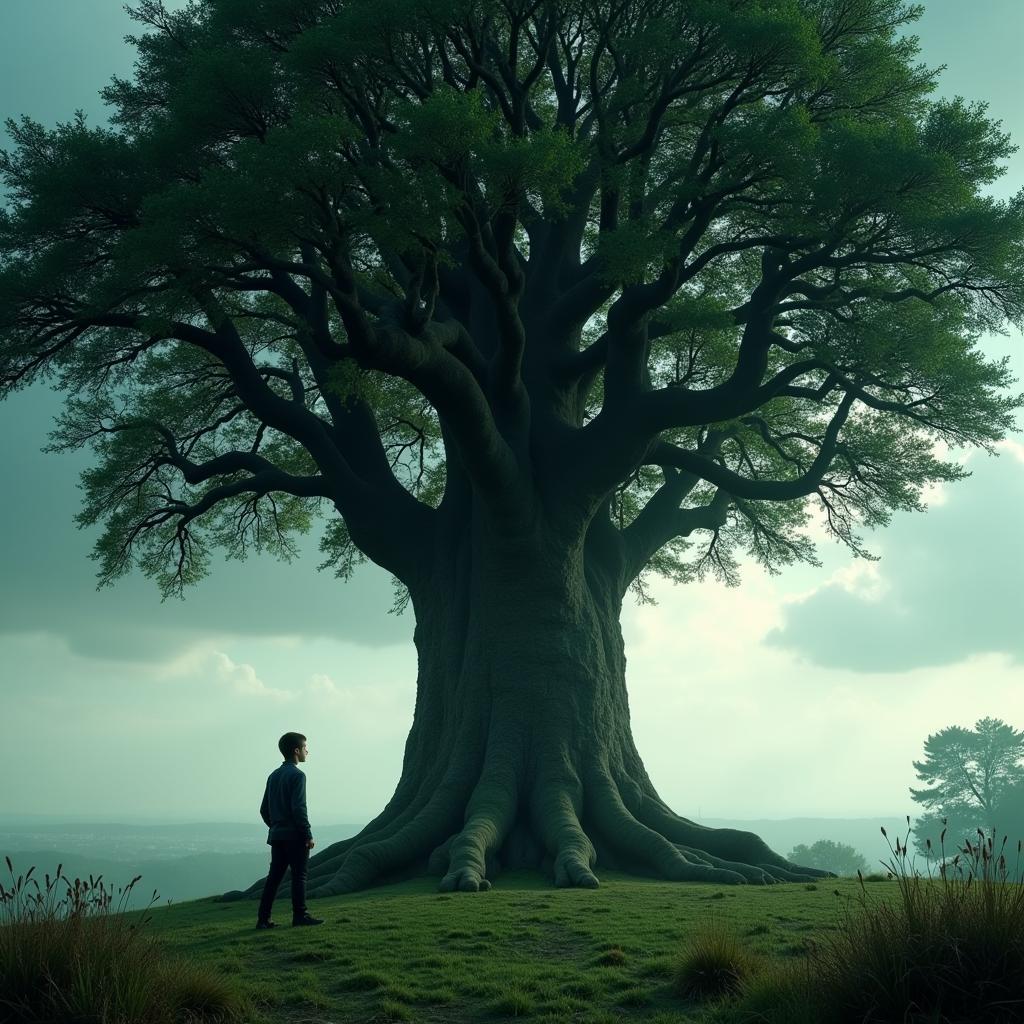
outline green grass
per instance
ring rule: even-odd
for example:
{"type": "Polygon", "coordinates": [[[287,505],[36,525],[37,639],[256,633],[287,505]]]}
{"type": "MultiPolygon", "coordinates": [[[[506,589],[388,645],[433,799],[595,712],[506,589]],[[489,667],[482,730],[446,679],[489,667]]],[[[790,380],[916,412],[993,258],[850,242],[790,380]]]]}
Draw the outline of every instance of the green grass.
{"type": "Polygon", "coordinates": [[[888,866],[898,888],[898,898],[871,905],[865,885],[832,941],[812,951],[810,961],[815,985],[826,994],[835,1017],[875,1020],[905,1019],[938,1024],[979,1024],[983,1021],[1011,1024],[1024,1020],[1024,886],[1020,870],[1021,840],[1016,843],[1017,858],[1012,870],[1005,854],[1008,837],[987,836],[978,829],[977,840],[965,839],[951,860],[940,838],[943,868],[924,877],[908,863],[909,818],[906,838],[896,840],[888,866]]]}
{"type": "MultiPolygon", "coordinates": [[[[254,931],[256,903],[203,900],[150,910],[150,928],[172,953],[189,953],[227,973],[244,987],[264,1022],[404,1020],[434,1022],[554,1021],[605,1024],[625,1019],[662,1024],[710,1021],[714,1005],[684,998],[674,990],[674,973],[687,942],[713,920],[738,934],[749,953],[781,968],[793,960],[792,947],[836,928],[848,901],[859,887],[855,880],[836,879],[811,891],[800,884],[730,887],[650,881],[604,872],[600,890],[555,889],[533,873],[505,873],[488,893],[437,894],[435,879],[419,879],[350,895],[310,901],[311,912],[327,921],[314,928],[291,929],[287,897],[274,904],[282,925],[273,931],[254,931]]],[[[896,894],[895,883],[872,887],[896,894]]]]}
{"type": "MultiPolygon", "coordinates": [[[[1003,852],[981,839],[955,874],[921,879],[907,869],[905,843],[898,843],[886,879],[869,885],[852,878],[820,883],[730,887],[659,882],[605,872],[600,890],[556,889],[535,874],[507,872],[489,892],[441,895],[428,877],[310,903],[325,925],[292,930],[287,896],[275,903],[282,925],[271,931],[255,931],[256,901],[219,903],[212,898],[127,914],[112,913],[100,898],[102,913],[68,925],[38,909],[0,930],[0,992],[37,992],[42,964],[61,973],[52,986],[66,1005],[44,1007],[33,1016],[0,1012],[0,1021],[67,1024],[339,1024],[347,1022],[409,1021],[430,1024],[524,1021],[534,1024],[855,1024],[896,1020],[919,1024],[999,1024],[1020,1020],[1024,989],[1024,886],[1007,880],[1003,852]]],[[[10,917],[27,887],[21,877],[10,893],[0,887],[0,910],[10,917]]],[[[76,882],[75,906],[94,900],[95,888],[76,882]]]]}
{"type": "MultiPolygon", "coordinates": [[[[762,958],[751,953],[735,924],[726,924],[715,916],[700,923],[686,943],[676,965],[673,980],[674,990],[682,996],[697,1000],[737,994],[743,982],[758,972],[762,958]]],[[[758,934],[753,928],[747,931],[758,934]]]]}
{"type": "MultiPolygon", "coordinates": [[[[10,891],[0,883],[0,1023],[11,1024],[190,1024],[194,1021],[217,1022],[241,1021],[251,1014],[252,1005],[235,980],[245,969],[238,957],[226,957],[220,972],[187,951],[170,954],[161,939],[147,928],[146,912],[128,915],[110,910],[113,893],[97,878],[71,880],[61,875],[61,864],[53,881],[47,874],[45,892],[33,876],[34,866],[15,878],[11,858],[5,858],[13,883],[10,891]],[[59,901],[61,883],[66,891],[59,901]]],[[[138,876],[121,893],[117,911],[122,911],[138,876]]]]}

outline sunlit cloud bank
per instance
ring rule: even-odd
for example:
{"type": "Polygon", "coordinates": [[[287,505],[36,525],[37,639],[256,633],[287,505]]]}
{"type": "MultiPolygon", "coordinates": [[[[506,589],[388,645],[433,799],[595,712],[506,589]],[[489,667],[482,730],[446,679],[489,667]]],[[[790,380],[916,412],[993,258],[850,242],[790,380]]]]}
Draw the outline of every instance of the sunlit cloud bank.
{"type": "Polygon", "coordinates": [[[102,662],[80,655],[41,633],[8,636],[6,669],[0,689],[6,732],[33,753],[9,762],[0,814],[69,810],[104,822],[144,816],[179,819],[259,822],[258,808],[266,775],[281,761],[276,742],[285,731],[299,730],[309,737],[310,757],[306,767],[313,823],[360,822],[376,814],[391,796],[399,774],[405,737],[411,724],[415,695],[415,655],[395,648],[382,656],[372,649],[326,640],[209,638],[169,657],[143,662],[102,662]]]}
{"type": "Polygon", "coordinates": [[[869,672],[889,672],[956,663],[976,654],[1002,653],[1018,664],[1024,657],[1019,568],[1024,562],[1024,539],[1019,524],[1024,502],[1024,446],[1013,439],[1001,445],[999,458],[976,452],[968,462],[972,477],[946,487],[944,499],[925,514],[899,514],[871,546],[882,557],[873,570],[851,568],[846,575],[833,576],[809,594],[785,600],[782,623],[765,637],[767,644],[789,650],[811,664],[869,672]]]}
{"type": "MultiPolygon", "coordinates": [[[[687,588],[657,585],[658,607],[632,610],[626,617],[629,689],[634,736],[651,778],[662,797],[687,817],[781,818],[795,816],[837,817],[915,812],[907,787],[917,784],[911,764],[929,733],[954,723],[969,725],[986,713],[1007,718],[1024,711],[1024,670],[1004,654],[974,654],[942,667],[863,674],[848,668],[808,666],[788,651],[764,642],[787,614],[770,581],[749,571],[742,594],[710,582],[687,588]]],[[[872,643],[872,636],[851,631],[842,638],[847,651],[872,643]]],[[[829,586],[848,594],[838,582],[829,586]]]]}

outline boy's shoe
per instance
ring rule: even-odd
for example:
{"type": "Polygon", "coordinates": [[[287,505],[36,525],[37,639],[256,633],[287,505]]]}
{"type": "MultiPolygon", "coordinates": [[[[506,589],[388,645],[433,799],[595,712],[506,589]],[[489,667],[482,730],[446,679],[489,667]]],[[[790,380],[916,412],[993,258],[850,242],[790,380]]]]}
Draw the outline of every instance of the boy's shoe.
{"type": "Polygon", "coordinates": [[[271,921],[259,921],[256,926],[257,930],[269,929],[277,927],[276,923],[271,921]]]}
{"type": "Polygon", "coordinates": [[[324,920],[313,917],[307,913],[301,918],[293,919],[292,926],[297,926],[318,925],[325,922],[324,920]]]}

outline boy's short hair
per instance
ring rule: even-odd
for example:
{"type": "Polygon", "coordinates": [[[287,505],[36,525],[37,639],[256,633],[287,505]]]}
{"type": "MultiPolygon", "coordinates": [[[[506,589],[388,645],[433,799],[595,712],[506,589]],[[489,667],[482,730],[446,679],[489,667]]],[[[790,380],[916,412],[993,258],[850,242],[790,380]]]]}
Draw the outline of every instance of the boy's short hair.
{"type": "Polygon", "coordinates": [[[306,740],[305,736],[296,732],[289,732],[282,735],[278,742],[278,746],[283,758],[288,761],[292,758],[295,748],[301,747],[306,740]]]}

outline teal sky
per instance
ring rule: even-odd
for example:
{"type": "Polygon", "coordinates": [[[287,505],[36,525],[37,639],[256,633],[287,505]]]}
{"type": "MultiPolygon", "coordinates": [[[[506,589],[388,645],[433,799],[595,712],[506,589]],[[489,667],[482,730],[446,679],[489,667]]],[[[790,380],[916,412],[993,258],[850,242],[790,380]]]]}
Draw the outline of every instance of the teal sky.
{"type": "MultiPolygon", "coordinates": [[[[411,615],[392,616],[388,575],[369,566],[348,585],[318,571],[317,530],[290,566],[265,557],[221,564],[184,600],[161,603],[154,583],[136,573],[97,593],[90,551],[99,531],[74,528],[82,493],[75,486],[90,455],[41,453],[62,397],[37,384],[0,403],[0,674],[5,736],[11,745],[0,796],[0,819],[29,814],[62,815],[69,819],[257,822],[265,775],[277,764],[276,738],[289,729],[307,734],[309,807],[312,825],[366,820],[384,806],[397,780],[415,695],[411,615]]],[[[868,539],[880,562],[859,562],[827,540],[819,548],[823,568],[799,567],[773,579],[751,566],[742,587],[653,585],[657,607],[628,605],[624,617],[634,738],[660,794],[682,814],[727,817],[848,816],[914,812],[907,791],[926,734],[991,714],[1024,728],[1024,634],[1019,584],[1024,572],[1024,432],[1017,432],[994,459],[977,452],[967,458],[973,477],[935,492],[925,515],[898,514],[889,528],[868,539]]],[[[121,39],[134,28],[116,0],[3,0],[0,4],[0,119],[25,114],[51,125],[82,107],[93,124],[105,119],[98,92],[113,74],[129,75],[134,53],[121,39]]],[[[1018,51],[1024,34],[1024,4],[1017,0],[930,0],[916,30],[927,65],[947,64],[940,91],[986,101],[1015,140],[1024,144],[1024,76],[1018,51]]],[[[988,340],[990,354],[1010,354],[1017,377],[1024,380],[1024,344],[1017,334],[988,340]]],[[[1024,186],[1024,154],[1015,154],[993,192],[1003,197],[1024,186]]]]}

